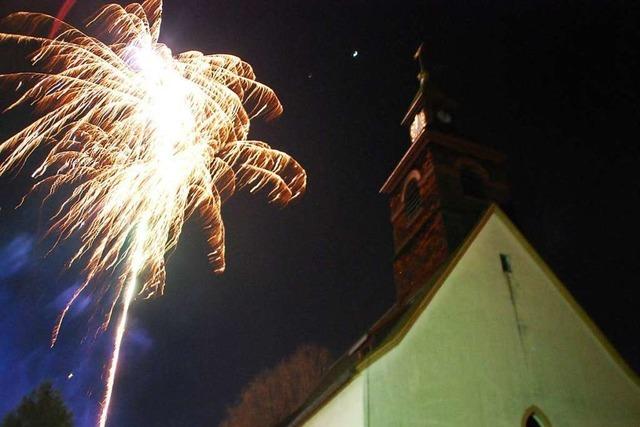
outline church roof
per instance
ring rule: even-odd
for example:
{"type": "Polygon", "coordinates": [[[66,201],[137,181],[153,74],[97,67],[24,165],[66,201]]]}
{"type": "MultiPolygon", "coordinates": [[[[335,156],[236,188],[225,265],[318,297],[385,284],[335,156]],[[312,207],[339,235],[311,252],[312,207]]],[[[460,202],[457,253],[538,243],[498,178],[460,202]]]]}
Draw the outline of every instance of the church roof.
{"type": "Polygon", "coordinates": [[[550,279],[560,293],[591,331],[597,340],[635,383],[640,386],[640,379],[621,357],[598,328],[572,297],[564,286],[500,208],[495,204],[491,204],[484,213],[462,243],[449,257],[432,277],[407,301],[400,303],[396,302],[349,350],[336,361],[319,385],[299,410],[293,414],[280,425],[285,426],[294,426],[301,425],[343,388],[359,373],[375,362],[400,343],[429,304],[487,223],[494,215],[499,217],[513,235],[550,279]]]}

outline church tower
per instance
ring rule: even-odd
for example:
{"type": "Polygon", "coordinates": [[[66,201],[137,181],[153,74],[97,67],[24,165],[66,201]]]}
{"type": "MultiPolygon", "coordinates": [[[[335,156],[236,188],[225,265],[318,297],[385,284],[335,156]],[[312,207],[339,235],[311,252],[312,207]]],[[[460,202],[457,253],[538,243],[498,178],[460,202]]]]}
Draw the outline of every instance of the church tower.
{"type": "Polygon", "coordinates": [[[394,243],[394,278],[398,301],[403,301],[412,296],[415,291],[425,285],[451,253],[462,241],[491,201],[502,205],[507,202],[508,192],[505,169],[505,157],[502,153],[456,136],[454,132],[454,118],[455,103],[445,96],[428,82],[428,74],[423,65],[421,45],[415,56],[420,65],[419,88],[401,124],[409,130],[410,143],[406,152],[380,190],[389,196],[394,243]]]}

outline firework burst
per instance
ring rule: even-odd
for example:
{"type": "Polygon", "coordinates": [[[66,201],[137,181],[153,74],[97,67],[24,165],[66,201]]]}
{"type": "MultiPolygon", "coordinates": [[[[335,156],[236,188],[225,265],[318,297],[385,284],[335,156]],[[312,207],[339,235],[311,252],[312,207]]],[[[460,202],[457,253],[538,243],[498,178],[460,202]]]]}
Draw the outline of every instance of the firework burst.
{"type": "Polygon", "coordinates": [[[0,75],[0,84],[15,89],[18,99],[8,108],[31,103],[40,117],[0,145],[0,175],[20,168],[36,149],[46,148],[46,158],[31,176],[37,181],[33,189],[43,189],[50,196],[66,187],[69,194],[53,217],[51,230],[60,242],[73,235],[80,236],[80,246],[68,263],[82,262],[86,278],[61,313],[52,333],[52,346],[57,338],[66,312],[82,292],[91,292],[105,309],[101,328],[105,330],[119,301],[122,305],[100,424],[104,425],[129,305],[136,294],[145,298],[162,293],[165,283],[165,254],[176,246],[185,219],[197,212],[202,218],[210,249],[209,259],[215,273],[224,271],[224,229],[221,217],[221,204],[238,189],[247,186],[252,193],[264,188],[271,202],[285,204],[305,191],[306,175],[298,163],[285,153],[271,149],[266,143],[247,139],[251,118],[261,115],[271,119],[283,111],[273,90],[257,82],[251,66],[231,55],[205,55],[195,50],[174,55],[168,47],[158,42],[162,1],[148,0],[140,4],[106,5],[88,22],[86,33],[48,15],[16,12],[3,20],[0,29],[0,42],[35,46],[29,58],[37,71],[0,75]],[[116,279],[98,287],[97,276],[115,273],[116,279]],[[52,27],[59,28],[54,38],[47,37],[52,27]]]}

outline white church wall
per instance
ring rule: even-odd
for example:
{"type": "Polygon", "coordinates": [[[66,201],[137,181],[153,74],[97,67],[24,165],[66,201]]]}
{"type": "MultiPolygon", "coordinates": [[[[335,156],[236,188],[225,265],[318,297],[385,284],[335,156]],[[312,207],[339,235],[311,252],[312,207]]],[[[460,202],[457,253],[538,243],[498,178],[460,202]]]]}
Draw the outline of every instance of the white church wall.
{"type": "Polygon", "coordinates": [[[589,320],[550,271],[535,259],[510,233],[506,222],[496,216],[494,225],[487,228],[486,241],[508,242],[513,271],[512,280],[515,302],[520,322],[522,341],[526,357],[527,386],[519,388],[519,394],[538,406],[545,412],[553,426],[640,426],[640,387],[634,374],[627,372],[618,359],[619,355],[606,350],[608,345],[599,332],[591,327],[589,320]]]}
{"type": "Polygon", "coordinates": [[[470,425],[509,426],[520,425],[525,410],[532,405],[539,407],[554,426],[640,426],[640,390],[616,362],[554,284],[551,276],[540,267],[502,219],[494,213],[401,342],[369,367],[369,426],[423,426],[427,425],[466,426],[470,425]],[[502,252],[509,255],[513,271],[511,279],[503,272],[499,256],[502,252]]]}
{"type": "Polygon", "coordinates": [[[303,425],[316,427],[367,426],[375,427],[452,426],[521,426],[527,409],[534,405],[540,409],[553,427],[591,426],[596,427],[640,427],[640,387],[635,376],[627,371],[577,307],[564,289],[499,211],[494,211],[446,277],[435,285],[440,287],[422,302],[426,305],[393,341],[380,349],[360,368],[364,370],[320,409],[303,425]],[[500,254],[508,255],[512,269],[512,274],[506,274],[501,265],[500,254]]]}

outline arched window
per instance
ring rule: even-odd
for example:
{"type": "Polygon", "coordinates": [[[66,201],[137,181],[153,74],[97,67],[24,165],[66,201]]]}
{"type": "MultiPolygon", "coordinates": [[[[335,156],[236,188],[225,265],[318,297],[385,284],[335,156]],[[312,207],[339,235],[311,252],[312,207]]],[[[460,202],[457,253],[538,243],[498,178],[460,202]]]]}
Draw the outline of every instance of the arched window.
{"type": "Polygon", "coordinates": [[[410,179],[405,186],[403,198],[404,202],[404,212],[407,219],[413,219],[420,210],[422,206],[422,199],[419,188],[417,179],[410,179]]]}
{"type": "Polygon", "coordinates": [[[525,412],[522,422],[522,427],[552,427],[548,419],[540,409],[535,406],[530,406],[525,412]]]}
{"type": "Polygon", "coordinates": [[[544,427],[542,423],[536,418],[535,414],[530,414],[525,421],[525,427],[544,427]]]}
{"type": "Polygon", "coordinates": [[[466,166],[463,166],[460,170],[460,182],[464,195],[480,198],[486,198],[485,182],[484,177],[481,173],[474,168],[466,166]]]}

